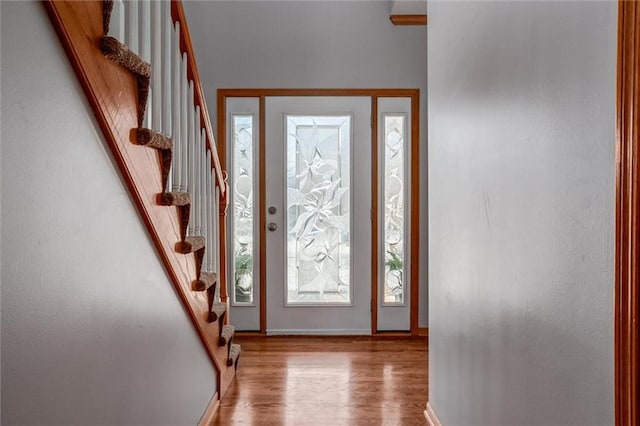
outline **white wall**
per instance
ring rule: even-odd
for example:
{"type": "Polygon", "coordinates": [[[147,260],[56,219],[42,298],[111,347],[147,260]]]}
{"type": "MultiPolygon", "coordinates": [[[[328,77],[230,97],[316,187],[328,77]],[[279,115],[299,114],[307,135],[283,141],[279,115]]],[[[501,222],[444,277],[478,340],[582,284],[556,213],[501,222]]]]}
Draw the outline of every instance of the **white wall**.
{"type": "Polygon", "coordinates": [[[451,2],[429,1],[428,51],[429,127],[430,326],[429,375],[430,401],[444,425],[534,425],[551,424],[596,425],[613,424],[613,283],[616,25],[616,2],[451,2]]]}
{"type": "Polygon", "coordinates": [[[2,2],[2,151],[1,155],[2,213],[1,277],[2,281],[2,424],[196,424],[215,390],[215,370],[178,299],[113,162],[75,76],[40,2],[2,2]]]}
{"type": "MultiPolygon", "coordinates": [[[[426,27],[395,26],[388,20],[392,4],[388,1],[184,1],[198,65],[212,118],[215,118],[217,89],[222,88],[419,88],[421,92],[421,116],[426,117],[426,27]]],[[[426,186],[426,120],[421,120],[421,182],[424,182],[421,192],[421,210],[426,212],[427,199],[426,186]]],[[[427,326],[427,271],[425,266],[420,270],[420,326],[427,326]]],[[[427,265],[426,243],[421,248],[421,265],[427,265]]],[[[426,241],[426,219],[420,233],[420,241],[426,241]]]]}

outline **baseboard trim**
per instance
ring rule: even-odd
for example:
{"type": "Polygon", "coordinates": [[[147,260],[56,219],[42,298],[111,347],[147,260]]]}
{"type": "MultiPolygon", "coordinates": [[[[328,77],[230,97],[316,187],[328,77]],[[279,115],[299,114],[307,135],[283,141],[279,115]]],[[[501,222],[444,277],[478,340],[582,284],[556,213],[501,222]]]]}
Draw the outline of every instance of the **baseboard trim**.
{"type": "Polygon", "coordinates": [[[427,402],[426,408],[424,411],[424,415],[427,421],[430,426],[442,426],[442,424],[439,419],[430,403],[431,402],[427,402]]]}
{"type": "Polygon", "coordinates": [[[211,399],[206,409],[198,423],[198,426],[212,426],[218,411],[220,401],[218,392],[216,392],[211,399]]]}
{"type": "Polygon", "coordinates": [[[424,337],[428,337],[429,335],[429,328],[427,327],[419,327],[418,330],[418,336],[424,337]]]}
{"type": "Polygon", "coordinates": [[[362,335],[371,335],[371,330],[369,329],[295,329],[267,329],[265,333],[269,336],[288,335],[311,336],[320,335],[339,336],[362,335]]]}

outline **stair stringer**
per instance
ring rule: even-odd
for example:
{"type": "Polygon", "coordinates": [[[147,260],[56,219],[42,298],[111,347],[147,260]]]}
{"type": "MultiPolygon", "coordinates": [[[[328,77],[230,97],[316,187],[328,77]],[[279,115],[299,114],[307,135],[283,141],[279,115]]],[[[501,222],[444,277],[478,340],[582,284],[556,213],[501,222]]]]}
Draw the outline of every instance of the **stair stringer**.
{"type": "Polygon", "coordinates": [[[193,253],[181,254],[175,251],[175,245],[180,239],[181,222],[175,208],[157,204],[157,195],[163,192],[161,167],[162,155],[154,149],[140,146],[136,143],[138,124],[138,80],[135,75],[105,57],[100,50],[100,44],[104,34],[102,2],[44,1],[45,7],[95,114],[98,123],[141,217],[151,237],[178,295],[218,373],[218,395],[224,396],[235,376],[235,368],[227,366],[226,348],[218,347],[219,325],[208,323],[209,307],[206,292],[192,291],[192,283],[196,278],[196,261],[193,253]]]}

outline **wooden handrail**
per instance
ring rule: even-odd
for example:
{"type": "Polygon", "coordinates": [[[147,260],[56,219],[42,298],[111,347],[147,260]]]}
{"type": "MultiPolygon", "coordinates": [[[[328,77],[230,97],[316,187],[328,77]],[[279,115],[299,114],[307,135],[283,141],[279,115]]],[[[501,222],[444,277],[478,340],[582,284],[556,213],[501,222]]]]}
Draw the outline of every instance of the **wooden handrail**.
{"type": "Polygon", "coordinates": [[[181,52],[186,52],[187,56],[187,73],[188,79],[193,81],[194,85],[194,101],[195,105],[200,106],[201,122],[203,123],[207,137],[207,145],[212,156],[212,165],[216,172],[216,184],[219,188],[221,196],[225,194],[226,189],[220,160],[215,144],[214,134],[210,119],[202,85],[199,75],[185,13],[182,4],[181,0],[171,0],[171,10],[173,21],[180,23],[180,44],[181,52]]]}

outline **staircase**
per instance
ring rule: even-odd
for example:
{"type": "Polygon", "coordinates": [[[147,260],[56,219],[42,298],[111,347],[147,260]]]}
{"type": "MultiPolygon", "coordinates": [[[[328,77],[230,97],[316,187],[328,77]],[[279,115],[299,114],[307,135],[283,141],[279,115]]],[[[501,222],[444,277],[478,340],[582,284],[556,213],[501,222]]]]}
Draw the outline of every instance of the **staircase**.
{"type": "Polygon", "coordinates": [[[87,2],[67,1],[45,1],[45,6],[83,87],[101,128],[178,294],[216,368],[218,393],[212,397],[213,412],[235,378],[241,347],[233,342],[235,329],[229,322],[226,279],[225,221],[228,202],[228,185],[219,160],[182,6],[179,1],[138,1],[107,0],[87,2]]]}

